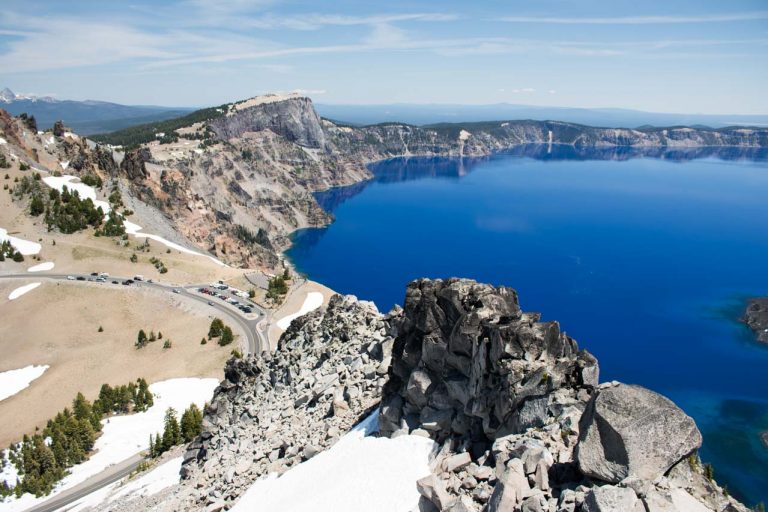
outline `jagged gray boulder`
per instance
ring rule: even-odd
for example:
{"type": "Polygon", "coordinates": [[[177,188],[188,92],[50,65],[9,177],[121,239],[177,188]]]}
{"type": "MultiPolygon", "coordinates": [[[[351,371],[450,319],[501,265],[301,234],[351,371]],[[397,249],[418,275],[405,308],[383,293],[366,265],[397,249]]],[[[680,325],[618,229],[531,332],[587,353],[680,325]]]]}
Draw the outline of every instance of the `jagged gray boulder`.
{"type": "Polygon", "coordinates": [[[639,386],[619,384],[598,390],[589,402],[580,422],[579,428],[581,432],[576,450],[576,456],[580,470],[587,476],[607,482],[616,483],[630,476],[652,481],[662,475],[681,459],[697,450],[701,445],[702,437],[694,421],[666,397],[639,386]]]}

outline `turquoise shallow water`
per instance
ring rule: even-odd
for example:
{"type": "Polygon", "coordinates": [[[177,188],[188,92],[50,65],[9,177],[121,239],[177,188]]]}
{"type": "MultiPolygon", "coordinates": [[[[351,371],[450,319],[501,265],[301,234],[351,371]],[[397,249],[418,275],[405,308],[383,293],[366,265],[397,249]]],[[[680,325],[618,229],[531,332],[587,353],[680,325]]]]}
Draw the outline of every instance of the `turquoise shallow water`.
{"type": "Polygon", "coordinates": [[[746,502],[768,501],[768,449],[762,446],[757,433],[768,428],[768,347],[758,345],[738,319],[745,297],[768,294],[768,165],[765,152],[743,153],[735,149],[646,153],[632,152],[577,152],[571,147],[532,146],[482,159],[419,158],[390,160],[373,165],[375,180],[318,194],[318,201],[337,218],[328,228],[298,231],[288,255],[302,272],[338,291],[374,301],[382,311],[403,300],[405,284],[413,278],[462,276],[517,288],[524,309],[543,312],[544,319],[557,319],[568,333],[600,359],[602,381],[614,379],[647,386],[672,398],[697,420],[705,439],[701,457],[713,464],[718,480],[746,502]]]}

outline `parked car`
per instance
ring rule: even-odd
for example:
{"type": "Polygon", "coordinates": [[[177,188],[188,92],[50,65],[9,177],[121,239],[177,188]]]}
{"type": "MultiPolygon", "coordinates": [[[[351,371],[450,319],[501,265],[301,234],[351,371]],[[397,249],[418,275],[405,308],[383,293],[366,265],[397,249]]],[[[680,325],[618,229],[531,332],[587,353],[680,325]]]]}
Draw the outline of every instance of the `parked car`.
{"type": "Polygon", "coordinates": [[[180,290],[178,289],[173,289],[173,293],[179,294],[180,292],[180,290]]]}
{"type": "Polygon", "coordinates": [[[77,275],[76,280],[80,281],[84,281],[86,280],[85,277],[81,276],[78,276],[77,275]]]}
{"type": "Polygon", "coordinates": [[[119,284],[117,280],[114,280],[110,282],[113,284],[119,284]]]}
{"type": "Polygon", "coordinates": [[[209,304],[207,305],[213,306],[214,304],[210,301],[206,302],[209,304]]]}
{"type": "Polygon", "coordinates": [[[67,280],[75,280],[75,277],[72,275],[68,275],[67,278],[67,280]]]}
{"type": "Polygon", "coordinates": [[[98,276],[98,273],[97,272],[93,272],[89,275],[94,276],[98,276]]]}

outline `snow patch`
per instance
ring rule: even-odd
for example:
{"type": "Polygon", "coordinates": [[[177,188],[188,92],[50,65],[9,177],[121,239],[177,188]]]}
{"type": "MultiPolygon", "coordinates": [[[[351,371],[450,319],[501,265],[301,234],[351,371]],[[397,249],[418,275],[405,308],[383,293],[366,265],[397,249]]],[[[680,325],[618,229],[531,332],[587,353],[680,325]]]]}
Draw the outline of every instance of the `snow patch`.
{"type": "Polygon", "coordinates": [[[23,255],[25,256],[38,254],[41,249],[41,245],[38,243],[7,235],[7,229],[0,228],[0,242],[9,241],[11,245],[23,255]]]}
{"type": "Polygon", "coordinates": [[[293,320],[303,315],[320,307],[323,301],[323,295],[319,292],[309,292],[307,295],[299,311],[290,315],[284,317],[277,321],[277,326],[283,330],[287,329],[293,320]]]}
{"type": "Polygon", "coordinates": [[[28,272],[36,272],[52,270],[55,267],[54,262],[45,262],[34,266],[27,269],[28,272]]]}
{"type": "Polygon", "coordinates": [[[7,144],[7,143],[6,139],[5,139],[1,137],[0,138],[0,145],[4,145],[7,144]]]}
{"type": "Polygon", "coordinates": [[[20,297],[41,285],[40,281],[39,282],[31,283],[20,287],[15,289],[9,294],[8,299],[10,300],[14,300],[20,297]]]}
{"type": "MultiPolygon", "coordinates": [[[[49,367],[48,365],[30,365],[20,369],[6,371],[0,373],[0,401],[16,394],[29,386],[31,382],[40,377],[49,367]]],[[[13,483],[16,482],[14,477],[13,483]]]]}
{"type": "Polygon", "coordinates": [[[50,495],[38,498],[26,494],[18,499],[9,499],[2,503],[4,511],[13,512],[26,510],[100,473],[110,466],[123,461],[148,448],[149,435],[162,431],[165,412],[168,407],[173,407],[179,415],[193,402],[202,409],[205,402],[211,398],[219,380],[212,378],[177,378],[151,384],[149,388],[154,396],[154,405],[145,412],[122,416],[113,416],[102,420],[102,434],[96,441],[93,454],[90,459],[83,463],[70,468],[70,473],[61,481],[50,495]]]}
{"type": "Polygon", "coordinates": [[[278,478],[273,475],[255,482],[231,510],[244,512],[254,510],[278,510],[296,512],[353,512],[364,510],[368,512],[407,512],[418,508],[419,494],[416,488],[416,481],[429,474],[429,455],[434,446],[433,440],[417,436],[401,436],[394,439],[366,436],[376,430],[378,422],[378,410],[343,437],[330,449],[291,469],[278,478]]]}
{"type": "Polygon", "coordinates": [[[68,161],[60,161],[60,165],[65,171],[68,167],[70,162],[68,161]]]}

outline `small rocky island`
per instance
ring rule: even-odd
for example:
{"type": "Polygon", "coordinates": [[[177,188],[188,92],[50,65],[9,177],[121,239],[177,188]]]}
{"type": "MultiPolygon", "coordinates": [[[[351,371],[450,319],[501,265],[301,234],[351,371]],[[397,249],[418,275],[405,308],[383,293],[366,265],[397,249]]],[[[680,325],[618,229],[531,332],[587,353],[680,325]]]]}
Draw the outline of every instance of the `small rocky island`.
{"type": "Polygon", "coordinates": [[[757,340],[763,343],[768,343],[768,297],[763,298],[757,298],[749,300],[743,320],[757,336],[757,340]]]}

